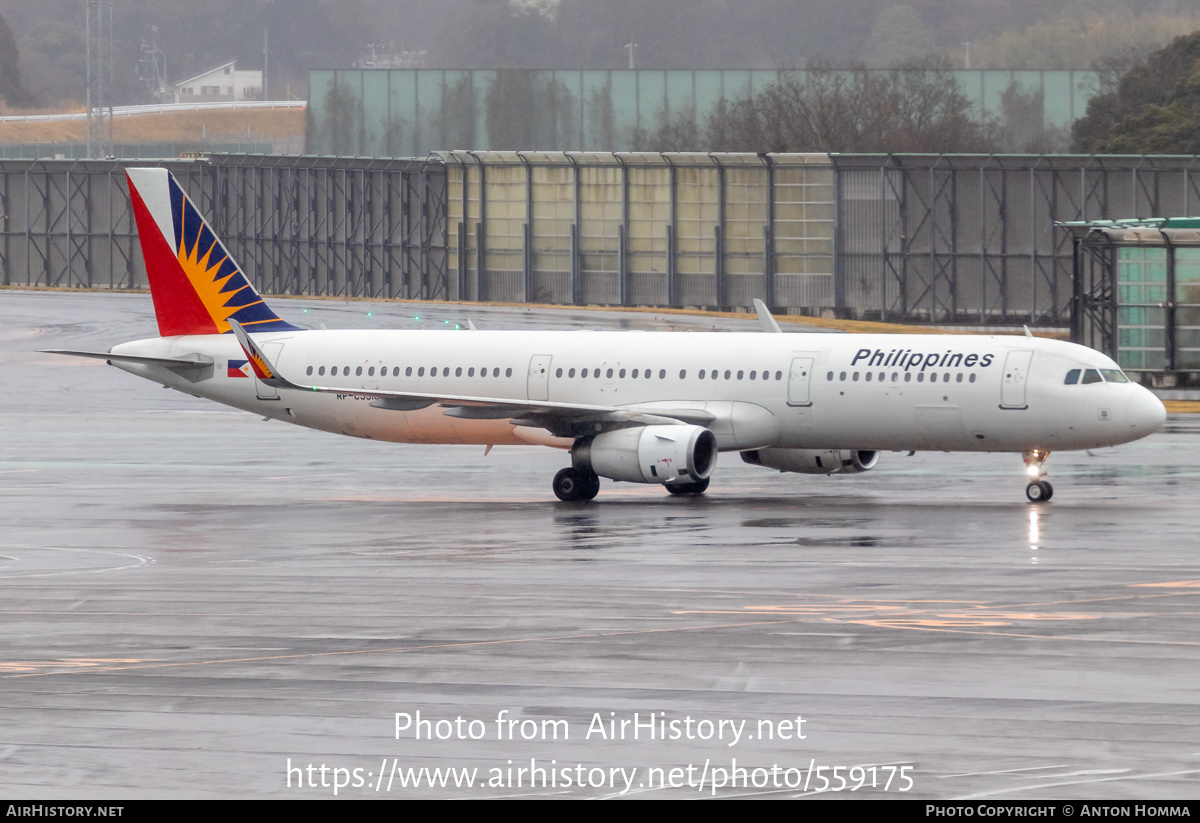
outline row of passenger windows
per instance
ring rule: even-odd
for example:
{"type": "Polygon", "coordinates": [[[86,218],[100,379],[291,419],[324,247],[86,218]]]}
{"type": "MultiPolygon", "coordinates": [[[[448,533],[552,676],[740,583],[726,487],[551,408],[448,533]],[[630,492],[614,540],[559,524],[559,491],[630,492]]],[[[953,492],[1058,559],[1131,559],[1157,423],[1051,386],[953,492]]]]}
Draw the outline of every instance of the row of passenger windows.
{"type": "MultiPolygon", "coordinates": [[[[655,373],[650,369],[617,369],[609,368],[604,371],[605,378],[625,379],[628,374],[631,379],[651,379],[655,373]]],[[[703,369],[698,372],[698,380],[717,380],[722,378],[722,371],[715,369],[711,370],[703,369]]],[[[770,370],[749,370],[748,380],[772,380],[770,370]]],[[[728,380],[734,379],[741,380],[747,379],[747,372],[743,370],[727,370],[723,371],[723,379],[728,380]]],[[[569,379],[577,377],[576,368],[563,369],[558,367],[554,377],[561,378],[565,376],[569,379]]],[[[596,368],[590,370],[590,377],[595,380],[601,377],[602,369],[596,368]]],[[[589,369],[578,369],[578,377],[582,379],[589,379],[589,369]]],[[[667,373],[665,369],[659,369],[657,375],[659,379],[666,379],[667,373]]],[[[678,376],[681,380],[687,378],[687,369],[679,370],[678,376]]],[[[782,380],[783,371],[776,371],[773,376],[776,381],[782,380]]]]}
{"type": "MultiPolygon", "coordinates": [[[[431,377],[437,377],[439,373],[439,366],[429,367],[428,373],[426,367],[416,367],[416,376],[423,377],[427,374],[431,377]]],[[[350,366],[340,367],[329,367],[328,373],[332,376],[350,376],[352,370],[350,366]]],[[[478,377],[489,377],[489,367],[478,368],[478,377]]],[[[366,376],[371,377],[376,376],[376,366],[366,367],[366,376]]],[[[501,368],[491,367],[491,375],[494,379],[500,377],[501,368]]],[[[380,377],[388,377],[388,367],[380,367],[377,372],[380,377]]],[[[364,376],[364,370],[363,365],[354,368],[354,376],[364,376]]],[[[326,366],[316,367],[316,374],[323,377],[326,373],[326,366]]],[[[476,368],[470,367],[466,369],[468,377],[475,377],[477,373],[476,368]]],[[[450,367],[441,367],[441,376],[450,377],[450,367]]],[[[391,377],[400,377],[400,367],[392,367],[391,377]]],[[[410,366],[405,368],[405,376],[410,377],[414,375],[414,368],[410,366]]],[[[463,367],[456,367],[454,371],[456,377],[461,377],[464,371],[463,367]]],[[[512,368],[505,368],[504,377],[512,377],[512,368]]],[[[306,374],[310,376],[314,375],[314,366],[308,366],[306,374]]]]}
{"type": "MultiPolygon", "coordinates": [[[[952,381],[960,383],[964,381],[964,373],[960,372],[952,373],[948,372],[942,373],[941,377],[935,372],[928,372],[928,382],[943,382],[948,383],[952,381]]],[[[864,382],[870,382],[876,378],[876,372],[864,372],[864,382]]],[[[877,382],[885,382],[887,378],[887,372],[881,371],[877,373],[877,382]]],[[[923,372],[918,372],[915,379],[917,383],[925,382],[927,375],[923,372]]],[[[912,372],[904,372],[903,382],[912,382],[914,378],[912,372]]],[[[849,375],[850,381],[860,381],[860,372],[855,371],[849,375]]],[[[843,382],[848,379],[848,372],[843,371],[838,374],[837,379],[843,382]]],[[[894,371],[891,375],[891,383],[900,382],[899,373],[894,371]]],[[[968,376],[967,382],[972,383],[976,382],[976,374],[972,372],[968,376]]],[[[827,381],[835,381],[835,373],[831,370],[827,375],[827,381]]]]}
{"type": "MultiPolygon", "coordinates": [[[[633,379],[651,379],[654,375],[653,369],[618,369],[608,368],[604,373],[606,378],[626,379],[627,375],[633,379]]],[[[600,379],[602,372],[600,368],[590,369],[558,368],[555,373],[556,377],[587,379],[600,379]]],[[[415,377],[438,377],[439,367],[415,367],[415,377]]],[[[749,370],[748,380],[772,380],[770,370],[749,370]]],[[[743,380],[748,376],[745,370],[725,370],[723,374],[725,380],[743,380]]],[[[465,369],[466,377],[489,377],[488,367],[479,368],[469,367],[465,369]]],[[[328,367],[329,376],[351,376],[351,366],[328,367]]],[[[698,371],[698,378],[716,380],[721,379],[721,371],[714,369],[698,371]]],[[[376,376],[376,367],[354,367],[354,376],[366,376],[371,377],[376,376]]],[[[327,366],[307,366],[307,375],[326,376],[327,366]]],[[[404,376],[414,377],[414,366],[404,368],[404,376]]],[[[380,367],[377,372],[380,377],[388,377],[388,367],[380,367]]],[[[450,377],[451,367],[441,367],[441,377],[450,377]]],[[[463,377],[464,367],[454,367],[454,376],[463,377]]],[[[400,377],[400,367],[391,367],[391,377],[400,377]]],[[[500,376],[500,368],[494,366],[491,370],[491,377],[496,378],[500,376]]],[[[658,369],[658,379],[666,379],[667,373],[665,369],[658,369]]],[[[781,381],[783,376],[782,371],[774,371],[774,380],[781,381]]],[[[505,368],[504,377],[512,377],[513,368],[505,368]]],[[[679,379],[686,379],[688,370],[679,370],[679,379]]]]}
{"type": "Polygon", "coordinates": [[[1072,369],[1067,372],[1064,385],[1089,384],[1104,382],[1123,383],[1130,382],[1126,375],[1118,369],[1072,369]]]}

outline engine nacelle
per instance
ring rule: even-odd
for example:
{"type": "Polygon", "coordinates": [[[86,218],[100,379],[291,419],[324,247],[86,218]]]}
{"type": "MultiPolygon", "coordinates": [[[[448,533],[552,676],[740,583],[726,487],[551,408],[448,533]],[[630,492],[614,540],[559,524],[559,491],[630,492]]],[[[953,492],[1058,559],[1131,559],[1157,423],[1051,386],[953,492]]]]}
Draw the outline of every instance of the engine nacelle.
{"type": "Polygon", "coordinates": [[[769,448],[740,452],[745,463],[776,469],[785,472],[828,475],[838,473],[852,474],[864,472],[874,468],[878,461],[878,452],[863,450],[818,450],[783,448],[769,448]]]}
{"type": "Polygon", "coordinates": [[[619,481],[668,484],[697,482],[708,478],[716,464],[717,444],[715,435],[706,428],[693,425],[649,425],[606,432],[578,442],[572,450],[573,463],[576,469],[592,471],[597,475],[619,481]]]}

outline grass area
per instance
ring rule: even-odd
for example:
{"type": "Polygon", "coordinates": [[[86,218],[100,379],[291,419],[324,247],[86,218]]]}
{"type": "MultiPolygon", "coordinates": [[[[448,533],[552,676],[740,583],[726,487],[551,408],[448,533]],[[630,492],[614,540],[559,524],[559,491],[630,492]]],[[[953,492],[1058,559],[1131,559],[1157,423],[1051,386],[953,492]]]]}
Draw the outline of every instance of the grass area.
{"type": "MultiPolygon", "coordinates": [[[[223,142],[261,138],[303,137],[305,128],[305,110],[301,108],[288,109],[226,109],[176,112],[116,117],[112,119],[115,143],[142,143],[208,141],[223,142]]],[[[0,122],[0,143],[86,143],[86,120],[66,121],[0,122]]]]}

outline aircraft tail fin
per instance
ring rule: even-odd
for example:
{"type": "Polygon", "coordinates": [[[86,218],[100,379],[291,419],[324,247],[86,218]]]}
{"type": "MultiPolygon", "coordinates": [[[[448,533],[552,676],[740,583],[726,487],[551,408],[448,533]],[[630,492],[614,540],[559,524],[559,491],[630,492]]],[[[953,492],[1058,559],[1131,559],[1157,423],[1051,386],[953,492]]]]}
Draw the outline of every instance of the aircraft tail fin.
{"type": "Polygon", "coordinates": [[[160,333],[164,336],[231,333],[230,319],[234,319],[256,332],[294,330],[298,328],[281,319],[263,300],[168,170],[160,168],[128,168],[129,189],[160,333]]]}

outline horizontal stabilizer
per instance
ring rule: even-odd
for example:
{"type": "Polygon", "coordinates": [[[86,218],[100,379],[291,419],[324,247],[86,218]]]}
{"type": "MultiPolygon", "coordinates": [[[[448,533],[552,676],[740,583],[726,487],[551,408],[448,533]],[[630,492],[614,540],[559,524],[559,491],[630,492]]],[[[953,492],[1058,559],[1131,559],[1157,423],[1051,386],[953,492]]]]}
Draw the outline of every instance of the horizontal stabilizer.
{"type": "Polygon", "coordinates": [[[93,352],[70,350],[38,350],[42,353],[49,353],[104,360],[110,363],[119,362],[147,365],[156,365],[163,366],[177,370],[202,368],[213,365],[214,361],[211,357],[197,353],[182,357],[160,357],[120,354],[116,354],[108,352],[93,352]]]}

